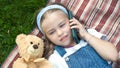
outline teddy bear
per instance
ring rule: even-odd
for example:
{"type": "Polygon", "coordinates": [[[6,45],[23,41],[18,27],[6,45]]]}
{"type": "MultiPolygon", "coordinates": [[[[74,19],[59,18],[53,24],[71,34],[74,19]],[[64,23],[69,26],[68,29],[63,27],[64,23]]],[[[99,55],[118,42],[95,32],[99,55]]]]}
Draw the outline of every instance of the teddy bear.
{"type": "Polygon", "coordinates": [[[46,59],[42,57],[44,50],[44,43],[42,39],[34,35],[19,34],[16,38],[16,43],[18,47],[18,50],[20,57],[15,60],[13,64],[12,68],[53,68],[53,65],[46,59]]]}

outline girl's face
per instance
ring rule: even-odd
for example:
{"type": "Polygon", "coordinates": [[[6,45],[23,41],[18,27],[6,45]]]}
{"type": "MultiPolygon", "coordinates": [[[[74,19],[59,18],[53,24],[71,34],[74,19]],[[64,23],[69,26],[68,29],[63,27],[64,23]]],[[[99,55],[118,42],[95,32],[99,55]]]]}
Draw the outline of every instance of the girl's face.
{"type": "Polygon", "coordinates": [[[52,13],[47,14],[47,15],[43,21],[41,26],[43,31],[46,35],[48,39],[52,42],[57,45],[63,46],[67,46],[72,45],[73,41],[73,39],[71,33],[71,29],[69,24],[69,20],[66,14],[63,12],[59,10],[57,11],[56,11],[52,13]]]}

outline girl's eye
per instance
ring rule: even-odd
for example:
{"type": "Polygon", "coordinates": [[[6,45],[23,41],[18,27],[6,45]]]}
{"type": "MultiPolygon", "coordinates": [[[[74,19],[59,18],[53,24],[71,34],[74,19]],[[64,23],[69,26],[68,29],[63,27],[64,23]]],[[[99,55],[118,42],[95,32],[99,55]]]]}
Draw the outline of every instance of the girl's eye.
{"type": "Polygon", "coordinates": [[[33,42],[30,42],[30,44],[33,44],[33,42]]]}
{"type": "Polygon", "coordinates": [[[64,27],[65,25],[65,23],[64,23],[60,25],[60,27],[64,27]]]}
{"type": "Polygon", "coordinates": [[[51,35],[54,34],[55,31],[52,31],[48,33],[51,35]]]}

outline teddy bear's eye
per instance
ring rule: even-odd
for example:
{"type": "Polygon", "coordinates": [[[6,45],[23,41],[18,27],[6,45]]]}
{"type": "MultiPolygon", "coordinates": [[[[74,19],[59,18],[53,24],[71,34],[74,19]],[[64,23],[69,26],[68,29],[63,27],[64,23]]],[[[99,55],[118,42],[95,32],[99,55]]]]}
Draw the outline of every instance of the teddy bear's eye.
{"type": "Polygon", "coordinates": [[[39,46],[39,43],[38,44],[39,46]]]}
{"type": "Polygon", "coordinates": [[[33,42],[30,42],[30,44],[33,44],[33,42]]]}

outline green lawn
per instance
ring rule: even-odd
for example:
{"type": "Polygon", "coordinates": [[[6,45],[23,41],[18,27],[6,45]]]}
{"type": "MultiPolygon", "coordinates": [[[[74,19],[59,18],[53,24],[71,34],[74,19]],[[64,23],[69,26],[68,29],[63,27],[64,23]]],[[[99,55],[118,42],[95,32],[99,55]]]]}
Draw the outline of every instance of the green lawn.
{"type": "Polygon", "coordinates": [[[16,36],[21,33],[29,34],[31,30],[32,30],[35,25],[35,23],[33,23],[34,18],[34,14],[36,11],[37,10],[42,7],[43,7],[47,4],[47,0],[0,0],[0,64],[2,64],[2,63],[11,51],[15,46],[16,45],[15,40],[16,36]]]}

